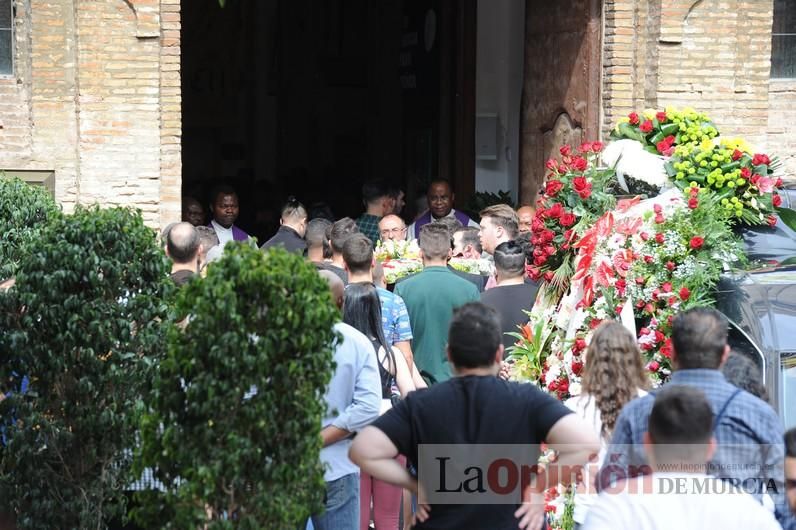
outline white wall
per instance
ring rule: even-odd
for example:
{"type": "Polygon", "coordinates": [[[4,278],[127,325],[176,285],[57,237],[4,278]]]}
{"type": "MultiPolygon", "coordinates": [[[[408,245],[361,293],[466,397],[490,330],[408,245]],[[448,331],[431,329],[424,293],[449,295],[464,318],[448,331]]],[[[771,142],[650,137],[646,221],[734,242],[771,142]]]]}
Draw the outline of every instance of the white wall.
{"type": "Polygon", "coordinates": [[[476,114],[498,114],[497,160],[476,160],[476,190],[495,192],[508,189],[516,199],[519,191],[519,134],[521,93],[523,73],[525,0],[478,0],[476,78],[476,114]]]}

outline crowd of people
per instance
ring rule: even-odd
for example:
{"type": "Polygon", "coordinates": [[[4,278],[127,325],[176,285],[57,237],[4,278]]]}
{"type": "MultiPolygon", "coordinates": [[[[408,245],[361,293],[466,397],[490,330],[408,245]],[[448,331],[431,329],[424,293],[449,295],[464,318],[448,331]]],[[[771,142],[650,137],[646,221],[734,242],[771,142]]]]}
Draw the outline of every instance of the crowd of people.
{"type": "MultiPolygon", "coordinates": [[[[545,520],[544,492],[562,483],[575,489],[574,523],[583,529],[746,528],[796,530],[796,429],[785,433],[781,421],[769,403],[757,367],[742,354],[729,351],[726,318],[713,309],[697,307],[673,319],[673,373],[669,383],[652,390],[633,334],[617,322],[606,322],[596,329],[587,348],[581,394],[562,403],[533,385],[509,381],[506,352],[515,342],[509,334],[527,322],[539,287],[524,273],[532,251],[528,234],[534,208],[498,204],[481,210],[478,224],[454,206],[455,197],[449,182],[437,179],[427,188],[427,210],[408,225],[402,217],[403,193],[376,181],[363,185],[363,213],[358,219],[314,217],[292,196],[282,207],[280,229],[261,248],[281,247],[303,255],[327,281],[342,318],[336,329],[342,337],[334,353],[336,368],[325,397],[329,413],[323,421],[321,458],[326,466],[326,510],[310,519],[315,529],[482,528],[544,528],[545,520]],[[473,447],[516,445],[535,447],[528,458],[538,459],[542,442],[555,453],[555,472],[538,473],[511,502],[435,502],[418,479],[422,447],[443,444],[473,447]],[[373,251],[377,241],[418,239],[423,270],[388,286],[373,251]],[[489,274],[470,274],[455,269],[448,264],[452,257],[489,260],[489,274]]],[[[234,224],[240,211],[234,190],[221,187],[211,195],[209,222],[199,201],[184,200],[183,222],[168,226],[163,235],[164,249],[173,262],[172,277],[177,285],[189,281],[217,258],[228,241],[255,241],[234,224]]]]}

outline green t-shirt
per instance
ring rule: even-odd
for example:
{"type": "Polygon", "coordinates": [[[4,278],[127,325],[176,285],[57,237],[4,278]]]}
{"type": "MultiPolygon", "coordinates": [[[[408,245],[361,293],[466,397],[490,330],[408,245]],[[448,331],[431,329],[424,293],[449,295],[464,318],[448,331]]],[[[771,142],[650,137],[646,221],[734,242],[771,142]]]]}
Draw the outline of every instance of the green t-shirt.
{"type": "Polygon", "coordinates": [[[448,330],[454,308],[480,299],[480,294],[474,284],[456,275],[445,267],[433,266],[395,285],[395,293],[403,298],[409,314],[413,336],[413,350],[415,363],[420,370],[429,373],[438,383],[452,377],[445,349],[447,342],[448,330]]]}

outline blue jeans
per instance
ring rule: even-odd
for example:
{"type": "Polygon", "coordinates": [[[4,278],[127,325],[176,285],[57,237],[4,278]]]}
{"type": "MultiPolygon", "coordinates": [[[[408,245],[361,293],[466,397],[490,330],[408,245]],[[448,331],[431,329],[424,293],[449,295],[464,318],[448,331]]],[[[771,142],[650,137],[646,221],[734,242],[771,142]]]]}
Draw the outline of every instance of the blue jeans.
{"type": "Polygon", "coordinates": [[[360,482],[359,473],[353,473],[326,483],[325,513],[318,515],[313,515],[311,519],[314,530],[334,530],[357,529],[359,525],[360,482]]]}

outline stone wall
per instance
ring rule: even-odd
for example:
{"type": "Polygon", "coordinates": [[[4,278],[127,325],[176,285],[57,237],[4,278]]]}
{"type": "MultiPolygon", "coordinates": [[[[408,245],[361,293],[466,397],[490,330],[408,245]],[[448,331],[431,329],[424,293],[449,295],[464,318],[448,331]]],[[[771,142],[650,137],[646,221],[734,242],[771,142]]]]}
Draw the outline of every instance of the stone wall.
{"type": "Polygon", "coordinates": [[[15,77],[0,79],[0,169],[54,170],[56,198],[68,212],[77,204],[130,205],[141,209],[148,225],[160,226],[179,218],[181,175],[180,149],[179,0],[17,0],[15,77]]]}
{"type": "Polygon", "coordinates": [[[706,113],[713,118],[723,135],[743,137],[753,144],[786,160],[790,175],[796,175],[796,135],[790,126],[796,119],[796,82],[770,80],[771,31],[773,16],[773,0],[722,0],[711,2],[688,0],[609,0],[605,2],[603,73],[603,136],[607,135],[620,117],[632,111],[669,106],[690,106],[706,113]]]}

